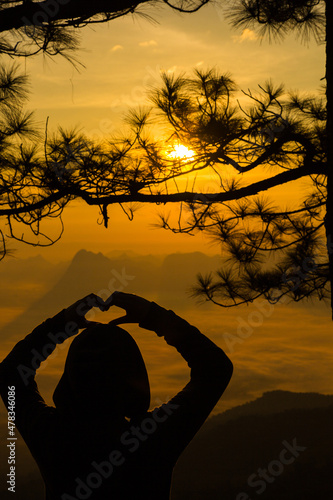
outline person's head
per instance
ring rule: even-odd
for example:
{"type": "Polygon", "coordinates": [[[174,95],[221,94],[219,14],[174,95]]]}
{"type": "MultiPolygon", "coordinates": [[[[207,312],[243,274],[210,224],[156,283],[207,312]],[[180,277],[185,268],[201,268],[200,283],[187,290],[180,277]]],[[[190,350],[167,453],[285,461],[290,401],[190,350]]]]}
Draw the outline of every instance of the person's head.
{"type": "Polygon", "coordinates": [[[119,327],[105,324],[97,324],[89,327],[79,334],[73,341],[69,349],[63,374],[54,392],[53,397],[56,408],[65,413],[89,414],[98,408],[98,414],[110,418],[128,417],[132,418],[148,411],[150,400],[150,391],[147,371],[140,351],[136,343],[129,333],[119,327]]]}

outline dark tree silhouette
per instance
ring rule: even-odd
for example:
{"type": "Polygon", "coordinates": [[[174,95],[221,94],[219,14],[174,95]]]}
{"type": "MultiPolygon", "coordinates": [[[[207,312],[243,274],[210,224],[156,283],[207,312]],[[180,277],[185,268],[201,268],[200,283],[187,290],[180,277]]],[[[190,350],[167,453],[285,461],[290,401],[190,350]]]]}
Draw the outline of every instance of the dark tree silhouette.
{"type": "MultiPolygon", "coordinates": [[[[75,134],[62,132],[63,142],[61,147],[65,152],[64,161],[59,160],[55,166],[45,159],[43,166],[36,147],[26,140],[39,138],[39,143],[43,143],[43,139],[36,129],[31,112],[23,114],[21,110],[27,95],[27,78],[19,74],[17,66],[7,66],[8,58],[2,57],[0,73],[0,145],[1,149],[0,170],[0,197],[1,219],[6,221],[6,228],[0,226],[0,261],[8,252],[5,234],[9,237],[35,245],[51,245],[61,237],[62,231],[61,214],[64,207],[74,195],[70,195],[62,188],[58,193],[59,179],[64,182],[68,174],[64,170],[75,153],[82,152],[82,138],[74,138],[75,134]],[[61,227],[59,234],[54,238],[42,232],[41,223],[45,217],[54,217],[59,219],[61,227]],[[17,237],[12,222],[28,225],[35,237],[31,241],[27,240],[23,232],[17,237]],[[51,182],[44,183],[44,177],[48,174],[47,169],[51,170],[51,182]]],[[[125,0],[119,1],[95,0],[94,2],[85,0],[20,0],[14,1],[0,0],[0,56],[7,56],[20,59],[42,53],[52,57],[60,55],[66,58],[75,66],[82,64],[76,57],[76,52],[79,47],[79,29],[91,24],[104,23],[126,15],[140,15],[151,19],[149,13],[159,4],[165,4],[175,10],[185,13],[195,12],[210,0],[125,0]]],[[[99,147],[84,141],[85,154],[91,147],[91,155],[99,151],[99,147]]],[[[60,158],[61,153],[54,154],[60,158]]]]}
{"type": "Polygon", "coordinates": [[[172,1],[164,0],[118,0],[114,1],[106,0],[22,0],[12,1],[0,0],[0,47],[0,53],[18,57],[26,57],[42,52],[51,56],[60,54],[73,62],[77,62],[74,54],[79,44],[79,28],[92,24],[108,22],[117,18],[130,14],[141,15],[149,18],[150,7],[156,8],[156,4],[165,4],[178,11],[186,13],[196,12],[210,0],[176,0],[172,1]]]}
{"type": "MultiPolygon", "coordinates": [[[[260,86],[258,92],[246,91],[247,104],[238,104],[236,86],[229,75],[220,75],[216,71],[196,72],[194,76],[163,77],[163,85],[151,92],[152,108],[130,112],[127,119],[132,129],[127,138],[113,139],[102,146],[73,131],[61,131],[54,137],[45,139],[43,150],[29,146],[29,141],[18,146],[17,135],[33,133],[33,128],[13,127],[10,134],[2,133],[4,174],[1,179],[0,217],[6,221],[10,237],[25,240],[21,227],[26,224],[37,238],[30,243],[52,243],[52,239],[40,229],[43,219],[50,217],[61,217],[62,210],[73,198],[80,198],[90,205],[99,206],[106,227],[110,216],[108,206],[119,202],[131,219],[139,203],[181,203],[181,209],[176,223],[166,215],[161,215],[161,224],[165,229],[192,234],[202,230],[223,245],[223,267],[214,275],[200,277],[193,293],[222,306],[232,306],[251,301],[262,296],[274,302],[286,294],[297,301],[310,296],[329,297],[332,278],[332,205],[330,165],[331,130],[330,57],[327,66],[327,95],[304,96],[285,92],[282,86],[275,86],[270,82],[260,86]],[[306,179],[312,190],[304,200],[298,200],[298,207],[285,208],[262,197],[262,193],[299,179],[306,179]],[[190,158],[178,158],[168,154],[176,143],[185,145],[194,152],[190,158]],[[161,120],[170,127],[168,133],[157,140],[153,136],[151,125],[161,120]],[[216,188],[207,190],[200,179],[207,171],[214,173],[219,183],[216,188]]],[[[242,27],[258,25],[261,32],[279,36],[294,29],[307,38],[311,31],[320,42],[331,7],[328,2],[298,0],[293,2],[242,0],[226,4],[227,13],[234,25],[242,27]]],[[[87,6],[88,2],[80,2],[79,16],[67,15],[59,8],[57,17],[39,24],[43,36],[52,25],[68,31],[91,22],[102,22],[133,11],[132,5],[108,14],[97,12],[103,2],[96,1],[94,16],[87,6]]],[[[205,3],[182,2],[174,6],[180,10],[195,10],[205,3]]],[[[8,82],[2,89],[13,100],[19,88],[8,93],[8,82]]],[[[27,37],[27,24],[14,28],[27,37]]],[[[326,33],[327,54],[331,51],[330,33],[326,33]]],[[[3,131],[9,116],[4,105],[3,131]]],[[[4,10],[17,7],[20,2],[11,2],[4,10]]],[[[38,50],[49,50],[53,43],[40,46],[38,50]]],[[[36,43],[37,30],[29,42],[36,43]]],[[[21,49],[18,43],[14,51],[17,56],[21,49]]],[[[70,2],[72,8],[78,2],[70,2]]]]}
{"type": "MultiPolygon", "coordinates": [[[[326,151],[328,167],[326,173],[326,187],[327,185],[325,224],[328,258],[329,256],[329,277],[331,284],[333,280],[333,251],[332,247],[333,227],[333,174],[332,170],[333,146],[331,138],[333,134],[332,124],[333,80],[333,34],[329,26],[333,18],[333,6],[331,0],[268,0],[239,0],[228,7],[228,15],[235,27],[253,27],[259,29],[260,35],[266,35],[270,38],[279,38],[292,31],[301,36],[307,42],[312,34],[318,43],[326,42],[326,110],[327,114],[326,125],[326,132],[327,140],[326,151]]],[[[333,311],[333,295],[331,295],[331,305],[333,311]]]]}
{"type": "MultiPolygon", "coordinates": [[[[152,112],[131,115],[131,121],[138,143],[142,150],[140,157],[150,167],[157,165],[177,178],[189,172],[197,174],[197,189],[169,193],[170,183],[166,185],[165,192],[157,201],[184,201],[176,224],[172,222],[172,217],[161,215],[161,226],[177,232],[193,234],[202,230],[222,245],[222,268],[213,276],[199,276],[199,282],[193,293],[222,306],[232,306],[252,301],[261,296],[273,302],[286,295],[297,301],[310,296],[316,296],[321,299],[329,296],[329,277],[324,228],[327,168],[326,151],[326,109],[324,96],[311,97],[285,93],[283,86],[275,87],[271,82],[259,87],[259,93],[246,92],[249,103],[245,108],[236,101],[236,87],[229,75],[220,75],[212,70],[204,73],[196,70],[194,78],[164,76],[164,86],[153,93],[152,101],[170,125],[170,140],[185,145],[193,151],[193,157],[172,162],[165,154],[165,144],[151,141],[146,131],[152,112]],[[291,208],[280,207],[261,195],[266,191],[274,192],[274,188],[298,179],[307,179],[310,191],[304,200],[296,200],[291,208]],[[210,171],[218,181],[215,189],[200,188],[200,171],[210,171]]],[[[138,196],[132,201],[140,201],[138,196]]]]}
{"type": "Polygon", "coordinates": [[[127,120],[131,128],[127,138],[115,139],[106,145],[97,145],[82,135],[61,130],[56,136],[46,140],[43,151],[20,146],[20,158],[12,157],[12,178],[7,177],[3,192],[0,216],[6,217],[11,236],[17,239],[14,228],[27,224],[37,236],[43,218],[60,215],[65,205],[75,198],[80,198],[88,204],[99,206],[106,227],[109,219],[108,206],[120,202],[131,219],[137,203],[181,203],[181,208],[176,224],[166,215],[161,215],[161,224],[165,229],[192,234],[203,231],[221,243],[228,263],[216,276],[201,277],[195,292],[218,304],[229,306],[251,301],[262,295],[271,301],[287,294],[298,300],[313,295],[323,298],[329,295],[329,278],[324,229],[326,194],[326,111],[324,95],[313,97],[286,93],[282,86],[276,87],[269,82],[259,88],[258,93],[246,92],[248,103],[241,106],[237,101],[238,91],[230,75],[220,75],[214,70],[203,72],[196,71],[193,77],[163,75],[163,85],[151,92],[152,108],[130,111],[127,120]],[[297,200],[298,206],[289,208],[275,206],[260,195],[264,192],[299,179],[308,179],[309,192],[305,200],[297,200]],[[189,158],[180,158],[169,153],[176,143],[185,145],[193,152],[189,158]],[[162,121],[166,135],[154,140],[151,126],[162,121]],[[215,186],[207,192],[205,177],[208,173],[216,179],[215,186]],[[191,188],[182,187],[185,181],[192,182],[191,188]]]}

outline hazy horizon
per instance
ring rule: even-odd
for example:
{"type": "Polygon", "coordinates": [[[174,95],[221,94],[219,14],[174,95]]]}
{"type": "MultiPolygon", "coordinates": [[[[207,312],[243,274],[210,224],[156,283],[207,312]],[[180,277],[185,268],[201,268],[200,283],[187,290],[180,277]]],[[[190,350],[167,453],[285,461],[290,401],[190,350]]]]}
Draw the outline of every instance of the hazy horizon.
{"type": "MultiPolygon", "coordinates": [[[[189,297],[188,290],[198,271],[213,269],[217,258],[198,253],[176,253],[162,258],[151,255],[145,256],[130,252],[128,256],[106,257],[101,253],[82,251],[61,267],[35,258],[33,276],[26,271],[20,282],[20,276],[29,260],[15,259],[16,278],[13,270],[8,269],[7,279],[0,267],[0,276],[4,284],[0,296],[0,331],[2,336],[1,357],[5,356],[11,347],[40,322],[53,315],[79,298],[92,291],[106,298],[107,293],[118,287],[124,291],[140,294],[175,312],[205,333],[223,349],[233,361],[235,369],[232,380],[216,411],[222,411],[260,396],[264,391],[277,389],[333,394],[333,385],[331,369],[333,358],[332,329],[329,306],[320,303],[282,304],[272,305],[262,300],[249,305],[226,309],[209,304],[200,304],[189,297]],[[17,297],[15,305],[11,307],[13,297],[17,297]]],[[[140,329],[134,325],[125,325],[138,342],[146,361],[151,379],[152,401],[171,397],[184,386],[189,377],[189,370],[185,362],[177,352],[152,333],[140,329]]],[[[67,348],[63,348],[53,361],[43,363],[38,378],[42,392],[50,404],[53,390],[61,373],[67,348]]],[[[116,309],[105,313],[96,313],[97,321],[105,322],[122,314],[122,310],[116,309]]]]}

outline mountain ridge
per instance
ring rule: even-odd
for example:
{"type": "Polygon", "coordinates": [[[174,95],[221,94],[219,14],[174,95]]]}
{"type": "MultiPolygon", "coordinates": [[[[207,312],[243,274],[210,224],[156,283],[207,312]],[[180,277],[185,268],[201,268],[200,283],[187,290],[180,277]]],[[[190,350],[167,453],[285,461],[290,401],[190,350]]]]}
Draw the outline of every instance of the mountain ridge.
{"type": "MultiPolygon", "coordinates": [[[[180,254],[170,254],[167,258],[181,262],[178,269],[169,267],[165,271],[164,260],[160,261],[159,257],[138,255],[134,258],[124,253],[116,258],[110,259],[101,252],[96,253],[81,248],[74,256],[71,261],[61,268],[55,279],[50,269],[52,264],[37,260],[41,265],[41,271],[37,266],[33,271],[36,278],[35,286],[38,290],[38,276],[43,283],[40,293],[35,292],[34,301],[28,301],[24,294],[23,300],[29,304],[24,312],[6,325],[6,332],[2,327],[0,334],[9,335],[24,330],[29,330],[48,317],[52,316],[65,307],[92,292],[99,294],[104,298],[116,290],[125,291],[145,296],[150,300],[154,300],[169,308],[176,307],[180,309],[184,304],[193,305],[187,294],[188,285],[195,280],[196,273],[200,270],[199,257],[200,263],[206,262],[208,267],[212,261],[210,257],[197,252],[180,254]],[[45,282],[50,272],[50,289],[45,289],[45,282]],[[191,261],[188,256],[192,256],[191,261]]],[[[32,273],[28,258],[25,263],[21,263],[20,274],[25,275],[24,266],[26,264],[26,272],[32,273]]],[[[16,293],[20,293],[17,286],[16,293]]]]}
{"type": "MultiPolygon", "coordinates": [[[[325,404],[333,399],[333,395],[323,395],[319,393],[294,393],[290,391],[268,391],[259,398],[238,407],[260,407],[263,400],[275,400],[274,408],[284,399],[289,408],[282,412],[266,414],[249,414],[240,416],[234,411],[234,417],[224,422],[218,419],[228,412],[230,416],[237,407],[208,419],[182,454],[177,463],[174,473],[171,500],[182,500],[189,498],[196,500],[245,500],[256,499],[258,492],[249,478],[258,476],[260,470],[266,470],[269,480],[264,484],[265,490],[259,497],[265,500],[325,500],[332,497],[333,485],[330,478],[332,459],[333,434],[329,432],[333,415],[333,404],[325,404]],[[288,452],[288,463],[283,466],[278,474],[273,474],[281,453],[285,448],[288,452]],[[307,404],[315,403],[315,407],[300,408],[300,398],[308,398],[307,404]],[[290,449],[296,449],[295,460],[290,460],[290,449]],[[292,401],[295,407],[291,408],[292,401]]],[[[19,439],[17,453],[20,461],[18,471],[16,500],[43,500],[43,490],[40,475],[32,458],[23,442],[19,439]]],[[[1,445],[5,445],[6,428],[3,422],[1,435],[2,439],[1,445]]],[[[0,469],[1,476],[5,477],[5,470],[0,469]]],[[[3,488],[0,493],[5,493],[5,485],[3,488]]]]}

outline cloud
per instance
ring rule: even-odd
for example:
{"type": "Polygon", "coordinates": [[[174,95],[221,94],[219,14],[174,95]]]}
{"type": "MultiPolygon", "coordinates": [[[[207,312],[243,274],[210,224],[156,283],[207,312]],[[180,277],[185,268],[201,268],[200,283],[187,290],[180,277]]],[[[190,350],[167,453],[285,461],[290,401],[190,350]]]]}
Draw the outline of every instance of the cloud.
{"type": "Polygon", "coordinates": [[[117,50],[122,50],[124,47],[121,45],[116,45],[112,47],[111,51],[114,52],[119,51],[117,50]]]}
{"type": "Polygon", "coordinates": [[[171,74],[176,72],[178,68],[175,64],[174,66],[170,67],[167,71],[168,74],[171,74]]]}
{"type": "Polygon", "coordinates": [[[147,41],[139,42],[139,46],[143,47],[156,46],[157,44],[158,43],[154,40],[151,40],[147,41]]]}
{"type": "Polygon", "coordinates": [[[234,36],[232,37],[235,43],[241,43],[245,41],[255,41],[259,39],[259,37],[253,30],[246,28],[246,30],[245,28],[240,36],[234,36]]]}

